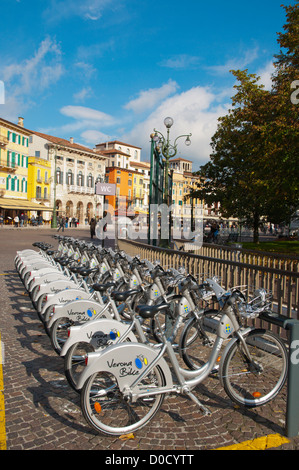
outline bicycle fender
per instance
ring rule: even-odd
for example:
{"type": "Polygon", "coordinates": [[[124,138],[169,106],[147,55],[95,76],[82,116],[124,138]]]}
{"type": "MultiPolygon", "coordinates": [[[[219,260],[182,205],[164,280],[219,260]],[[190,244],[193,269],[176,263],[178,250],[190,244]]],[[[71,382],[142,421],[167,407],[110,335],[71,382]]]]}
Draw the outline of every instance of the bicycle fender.
{"type": "Polygon", "coordinates": [[[84,300],[77,300],[68,302],[63,305],[56,305],[54,313],[48,323],[48,328],[51,328],[54,322],[59,318],[69,318],[76,322],[84,322],[89,321],[96,316],[100,315],[111,319],[111,315],[109,311],[108,304],[104,306],[95,301],[91,300],[84,300]]]}
{"type": "Polygon", "coordinates": [[[34,282],[33,282],[30,290],[33,291],[34,287],[35,287],[42,284],[48,284],[53,281],[60,280],[58,279],[65,280],[66,276],[63,273],[59,272],[52,272],[54,271],[47,273],[44,274],[40,277],[35,277],[35,278],[34,282]]]}
{"type": "MultiPolygon", "coordinates": [[[[140,343],[130,343],[126,342],[110,346],[105,350],[88,354],[88,364],[81,374],[78,383],[78,390],[82,389],[87,379],[92,375],[100,371],[113,373],[117,379],[120,390],[124,390],[132,385],[135,381],[146,369],[158,355],[159,351],[144,344],[140,343]]],[[[155,366],[160,366],[165,378],[165,387],[173,387],[173,382],[169,367],[163,357],[158,362],[155,366]]]]}
{"type": "Polygon", "coordinates": [[[41,280],[42,276],[49,273],[57,273],[62,274],[62,272],[58,270],[59,269],[54,266],[48,266],[50,267],[43,268],[39,270],[35,270],[31,271],[31,273],[28,279],[27,285],[28,283],[28,286],[32,279],[39,280],[37,279],[41,280]]]}
{"type": "MultiPolygon", "coordinates": [[[[69,336],[61,351],[60,356],[64,356],[72,345],[76,343],[82,342],[91,344],[95,350],[100,350],[116,343],[118,343],[119,339],[128,331],[128,325],[113,319],[100,318],[86,322],[82,325],[76,325],[70,328],[69,332],[69,336]]],[[[126,337],[132,342],[138,342],[138,341],[135,335],[131,330],[126,337]]]]}
{"type": "Polygon", "coordinates": [[[76,289],[68,289],[47,295],[47,300],[44,305],[41,311],[42,314],[44,314],[47,308],[52,305],[58,305],[63,304],[69,301],[73,301],[77,300],[88,299],[90,298],[91,294],[87,292],[83,289],[78,288],[76,289]]]}
{"type": "Polygon", "coordinates": [[[41,260],[28,264],[27,263],[21,266],[20,269],[20,270],[22,277],[24,277],[26,273],[31,271],[34,270],[38,270],[42,268],[52,266],[51,263],[50,263],[45,260],[42,260],[41,258],[41,260]]]}
{"type": "MultiPolygon", "coordinates": [[[[222,386],[224,386],[222,376],[223,378],[223,371],[222,373],[223,368],[223,364],[228,353],[228,351],[232,346],[232,345],[238,341],[240,340],[237,336],[233,336],[231,340],[228,342],[223,351],[221,355],[221,359],[219,365],[219,379],[222,386]]],[[[239,333],[244,337],[248,335],[254,328],[255,327],[249,327],[239,331],[239,333]]]]}
{"type": "Polygon", "coordinates": [[[71,288],[72,287],[76,287],[76,285],[74,281],[68,280],[58,279],[60,280],[49,282],[51,283],[45,284],[41,284],[40,287],[35,296],[32,300],[37,302],[39,297],[42,295],[49,293],[56,293],[65,289],[71,288]]]}

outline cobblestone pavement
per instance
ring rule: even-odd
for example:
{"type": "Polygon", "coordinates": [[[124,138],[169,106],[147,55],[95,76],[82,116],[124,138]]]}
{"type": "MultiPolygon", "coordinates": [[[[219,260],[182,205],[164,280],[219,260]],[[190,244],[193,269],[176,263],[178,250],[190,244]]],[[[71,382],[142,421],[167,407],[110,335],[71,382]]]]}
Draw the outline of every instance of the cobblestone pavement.
{"type": "MultiPolygon", "coordinates": [[[[55,244],[52,229],[0,229],[0,293],[1,297],[0,318],[0,329],[4,352],[3,367],[7,450],[14,450],[126,450],[175,451],[186,452],[223,447],[264,436],[275,434],[284,435],[286,400],[286,389],[274,401],[264,407],[252,410],[244,410],[233,405],[222,389],[217,378],[210,378],[196,388],[196,394],[211,411],[211,416],[204,417],[194,403],[187,398],[179,396],[174,396],[166,398],[159,412],[147,426],[135,434],[133,439],[121,439],[117,437],[102,437],[89,428],[81,413],[78,394],[70,388],[64,374],[63,360],[53,351],[49,339],[15,270],[13,262],[16,250],[31,248],[34,241],[43,241],[55,244]]],[[[82,239],[90,239],[88,230],[69,229],[66,233],[82,239]]],[[[297,437],[276,449],[294,450],[299,448],[299,438],[297,437]]]]}

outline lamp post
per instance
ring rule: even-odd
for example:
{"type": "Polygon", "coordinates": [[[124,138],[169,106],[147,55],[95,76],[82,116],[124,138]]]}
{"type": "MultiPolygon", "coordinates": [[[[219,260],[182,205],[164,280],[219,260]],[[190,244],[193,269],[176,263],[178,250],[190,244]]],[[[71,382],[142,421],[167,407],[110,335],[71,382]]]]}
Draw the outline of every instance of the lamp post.
{"type": "Polygon", "coordinates": [[[169,205],[169,196],[168,192],[169,180],[169,173],[168,175],[169,167],[169,159],[174,157],[177,153],[177,142],[181,137],[186,137],[185,145],[189,146],[191,143],[190,136],[191,138],[192,134],[182,135],[179,136],[175,139],[173,144],[170,143],[170,129],[175,121],[170,117],[166,117],[164,120],[164,124],[167,130],[167,135],[166,139],[162,133],[155,129],[154,130],[155,133],[153,139],[159,145],[162,154],[165,159],[165,177],[164,184],[165,182],[164,191],[164,202],[169,205]]]}
{"type": "MultiPolygon", "coordinates": [[[[170,205],[169,202],[169,160],[174,157],[177,153],[177,143],[180,138],[186,137],[185,145],[190,146],[191,142],[190,138],[193,134],[188,134],[177,136],[172,145],[170,142],[170,129],[175,121],[170,117],[166,117],[164,120],[164,124],[167,130],[167,134],[166,138],[159,130],[154,129],[154,134],[153,139],[157,146],[158,145],[165,160],[164,188],[164,195],[163,199],[165,204],[170,205]]],[[[169,235],[171,232],[171,228],[169,228],[169,235]]],[[[170,241],[170,234],[169,236],[168,244],[170,241]]]]}

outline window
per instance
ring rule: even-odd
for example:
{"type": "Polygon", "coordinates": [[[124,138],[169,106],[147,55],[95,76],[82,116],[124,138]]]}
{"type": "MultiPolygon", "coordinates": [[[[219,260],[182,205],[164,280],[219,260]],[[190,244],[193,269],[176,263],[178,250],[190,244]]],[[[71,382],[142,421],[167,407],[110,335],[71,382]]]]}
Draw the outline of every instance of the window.
{"type": "Polygon", "coordinates": [[[47,183],[48,183],[48,171],[45,171],[44,182],[47,183]]]}
{"type": "Polygon", "coordinates": [[[83,186],[84,184],[83,175],[81,171],[80,171],[77,176],[77,185],[79,186],[83,186]]]}
{"type": "Polygon", "coordinates": [[[67,185],[73,185],[73,174],[71,170],[68,170],[67,175],[66,181],[67,185]]]}
{"type": "Polygon", "coordinates": [[[44,199],[48,199],[48,191],[46,187],[44,189],[44,199]]]}
{"type": "Polygon", "coordinates": [[[90,188],[92,187],[94,183],[94,179],[91,173],[90,173],[87,178],[87,187],[91,187],[90,188]]]}
{"type": "Polygon", "coordinates": [[[37,171],[37,181],[40,182],[41,182],[42,178],[41,180],[41,171],[39,168],[37,171]]]}
{"type": "Polygon", "coordinates": [[[56,172],[56,183],[59,184],[63,184],[63,173],[60,169],[59,167],[56,172]]]}
{"type": "Polygon", "coordinates": [[[119,177],[117,177],[116,182],[118,184],[120,184],[121,180],[121,178],[119,177]]]}
{"type": "Polygon", "coordinates": [[[132,180],[128,180],[128,186],[132,186],[132,180]]]}
{"type": "Polygon", "coordinates": [[[41,188],[42,187],[38,186],[36,188],[36,199],[41,199],[41,188]]]}
{"type": "Polygon", "coordinates": [[[35,157],[36,157],[40,158],[40,151],[35,151],[35,157]]]}

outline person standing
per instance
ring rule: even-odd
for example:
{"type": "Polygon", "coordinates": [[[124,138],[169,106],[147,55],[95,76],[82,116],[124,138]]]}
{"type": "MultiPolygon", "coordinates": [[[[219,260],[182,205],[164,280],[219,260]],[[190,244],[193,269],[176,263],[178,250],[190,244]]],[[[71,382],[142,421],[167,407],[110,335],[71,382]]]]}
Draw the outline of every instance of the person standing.
{"type": "Polygon", "coordinates": [[[96,222],[94,218],[92,218],[90,224],[90,232],[91,238],[92,240],[95,235],[95,232],[96,222]]]}
{"type": "Polygon", "coordinates": [[[15,227],[18,227],[19,225],[19,218],[17,214],[14,218],[15,227]]]}

